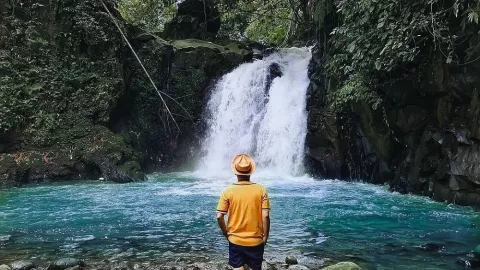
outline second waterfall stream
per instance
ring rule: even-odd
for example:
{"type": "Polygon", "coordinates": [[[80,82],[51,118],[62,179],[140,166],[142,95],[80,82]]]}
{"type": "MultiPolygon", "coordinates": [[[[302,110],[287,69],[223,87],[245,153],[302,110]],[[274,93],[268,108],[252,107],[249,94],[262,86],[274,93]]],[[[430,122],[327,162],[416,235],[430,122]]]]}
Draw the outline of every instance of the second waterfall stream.
{"type": "Polygon", "coordinates": [[[310,48],[291,48],[281,50],[261,60],[243,64],[221,78],[213,90],[207,105],[205,116],[207,125],[206,137],[202,145],[204,156],[200,162],[200,171],[208,176],[222,175],[230,173],[230,161],[236,154],[243,153],[250,154],[256,162],[259,171],[272,175],[280,175],[297,176],[303,172],[303,165],[304,147],[307,128],[306,96],[309,83],[308,72],[308,65],[311,58],[310,48]],[[277,76],[272,79],[271,72],[273,68],[277,76]]]}

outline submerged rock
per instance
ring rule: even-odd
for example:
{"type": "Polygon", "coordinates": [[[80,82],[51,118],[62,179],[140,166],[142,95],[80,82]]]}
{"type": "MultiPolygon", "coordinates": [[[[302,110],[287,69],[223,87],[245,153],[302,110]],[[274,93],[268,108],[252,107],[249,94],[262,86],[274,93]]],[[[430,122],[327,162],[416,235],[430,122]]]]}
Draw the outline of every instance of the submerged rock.
{"type": "Polygon", "coordinates": [[[441,245],[433,243],[425,243],[427,244],[423,244],[417,247],[417,249],[425,251],[439,251],[443,249],[444,247],[441,245]]]}
{"type": "Polygon", "coordinates": [[[475,258],[480,259],[480,245],[478,245],[478,247],[477,245],[473,251],[473,255],[474,253],[475,258]]]}
{"type": "Polygon", "coordinates": [[[287,256],[285,259],[286,264],[290,265],[294,265],[298,264],[298,261],[296,257],[292,256],[287,256]]]}
{"type": "Polygon", "coordinates": [[[456,261],[456,265],[457,264],[463,267],[468,268],[480,268],[480,261],[476,260],[466,259],[460,259],[456,261]]]}
{"type": "Polygon", "coordinates": [[[350,262],[341,262],[334,265],[323,268],[321,269],[324,270],[361,270],[361,269],[357,264],[350,262]]]}
{"type": "Polygon", "coordinates": [[[29,270],[35,268],[36,266],[32,261],[26,260],[18,260],[20,261],[16,261],[12,263],[11,264],[11,270],[29,270]]]}
{"type": "Polygon", "coordinates": [[[85,263],[82,261],[78,259],[72,258],[63,258],[54,262],[48,266],[47,270],[63,270],[68,268],[72,268],[78,266],[85,266],[85,263]]]}

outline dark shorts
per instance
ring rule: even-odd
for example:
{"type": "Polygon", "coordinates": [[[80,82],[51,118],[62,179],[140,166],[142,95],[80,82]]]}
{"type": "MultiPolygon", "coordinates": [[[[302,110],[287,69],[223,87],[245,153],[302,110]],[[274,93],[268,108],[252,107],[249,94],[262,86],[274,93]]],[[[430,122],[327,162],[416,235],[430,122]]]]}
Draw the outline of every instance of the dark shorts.
{"type": "Polygon", "coordinates": [[[257,246],[250,247],[237,245],[229,242],[229,263],[232,267],[237,268],[244,266],[246,264],[253,270],[261,270],[262,266],[264,250],[264,244],[257,246]]]}

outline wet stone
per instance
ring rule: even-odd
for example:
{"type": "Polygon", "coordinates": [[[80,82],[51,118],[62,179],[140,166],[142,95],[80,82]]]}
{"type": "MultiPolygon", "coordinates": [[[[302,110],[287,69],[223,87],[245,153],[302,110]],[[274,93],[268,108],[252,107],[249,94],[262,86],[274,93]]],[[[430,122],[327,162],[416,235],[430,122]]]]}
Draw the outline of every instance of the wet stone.
{"type": "Polygon", "coordinates": [[[18,260],[20,261],[16,261],[12,263],[11,264],[11,270],[30,270],[36,267],[34,263],[32,261],[24,260],[18,260]]]}
{"type": "Polygon", "coordinates": [[[0,270],[11,270],[11,268],[7,265],[0,265],[0,270]]]}
{"type": "Polygon", "coordinates": [[[303,265],[299,265],[298,264],[294,265],[290,265],[288,268],[288,270],[309,270],[309,268],[303,265]]]}
{"type": "Polygon", "coordinates": [[[287,256],[285,259],[286,264],[291,265],[299,264],[298,263],[298,261],[296,257],[292,256],[287,256]]]}
{"type": "Polygon", "coordinates": [[[266,261],[263,261],[262,264],[262,270],[277,270],[274,264],[271,264],[266,261]]]}
{"type": "Polygon", "coordinates": [[[77,265],[76,266],[67,268],[64,270],[80,270],[81,268],[81,266],[77,265]]]}
{"type": "Polygon", "coordinates": [[[64,270],[68,268],[79,267],[81,267],[85,266],[84,262],[80,260],[72,258],[63,258],[54,262],[48,266],[47,270],[64,270]]]}
{"type": "Polygon", "coordinates": [[[361,270],[361,269],[357,264],[350,262],[341,262],[321,269],[324,270],[361,270]]]}

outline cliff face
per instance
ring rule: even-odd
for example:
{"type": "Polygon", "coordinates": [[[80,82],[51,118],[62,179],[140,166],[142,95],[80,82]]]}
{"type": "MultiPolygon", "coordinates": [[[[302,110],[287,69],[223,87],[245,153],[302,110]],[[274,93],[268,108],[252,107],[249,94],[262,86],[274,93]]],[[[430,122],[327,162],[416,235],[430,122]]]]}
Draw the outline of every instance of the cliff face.
{"type": "MultiPolygon", "coordinates": [[[[324,177],[351,180],[361,179],[376,184],[388,183],[393,190],[424,195],[440,201],[447,201],[462,205],[480,206],[480,171],[477,164],[480,160],[479,99],[480,79],[480,61],[474,61],[465,65],[447,64],[444,56],[432,47],[424,48],[423,61],[416,64],[411,71],[402,73],[395,81],[386,82],[377,90],[383,101],[382,106],[376,110],[366,103],[360,101],[350,102],[349,107],[341,113],[332,112],[327,96],[332,89],[332,80],[325,75],[326,64],[329,60],[328,35],[332,29],[327,23],[319,32],[312,62],[309,107],[309,129],[307,139],[307,160],[312,171],[324,177]]],[[[471,29],[457,34],[469,40],[455,52],[464,58],[466,48],[474,48],[479,52],[480,37],[477,29],[471,29]]],[[[334,21],[331,17],[325,20],[334,21]]]]}
{"type": "MultiPolygon", "coordinates": [[[[166,41],[152,34],[148,34],[118,21],[148,70],[159,90],[171,96],[175,101],[164,96],[178,124],[178,130],[143,71],[99,1],[14,1],[0,0],[0,186],[8,186],[35,181],[63,179],[96,179],[100,177],[119,182],[139,180],[144,178],[143,172],[174,166],[176,161],[183,163],[193,156],[191,149],[195,143],[205,90],[217,76],[252,57],[251,51],[236,43],[229,43],[225,46],[197,40],[166,41]]],[[[105,1],[110,10],[114,11],[112,3],[105,1]]]]}

